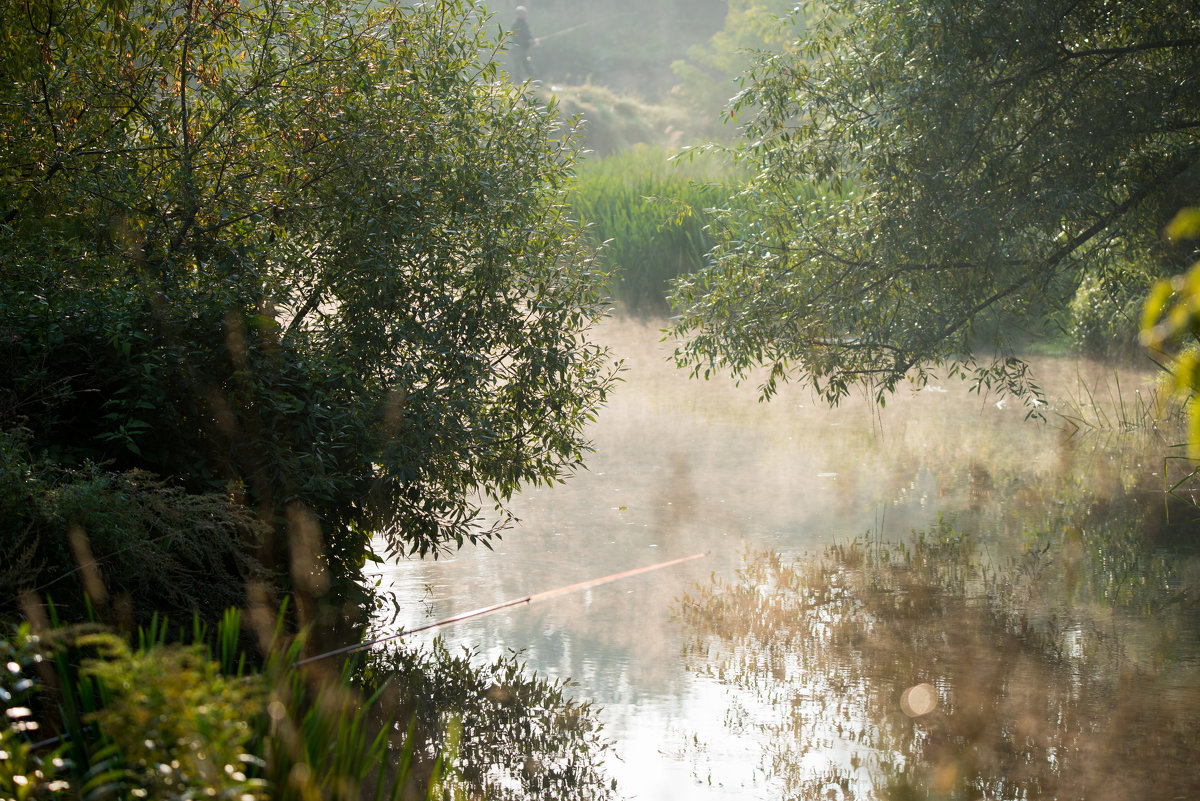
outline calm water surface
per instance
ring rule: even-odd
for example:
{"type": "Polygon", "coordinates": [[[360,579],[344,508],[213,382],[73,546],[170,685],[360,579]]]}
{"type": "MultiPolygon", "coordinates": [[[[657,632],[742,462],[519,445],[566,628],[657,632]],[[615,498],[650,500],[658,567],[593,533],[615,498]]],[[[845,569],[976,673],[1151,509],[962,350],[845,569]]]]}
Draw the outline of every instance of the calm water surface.
{"type": "Polygon", "coordinates": [[[898,395],[884,411],[856,398],[831,411],[796,387],[761,405],[754,386],[690,380],[668,364],[655,327],[612,322],[598,333],[626,363],[625,377],[591,431],[595,447],[586,470],[561,487],[529,489],[513,501],[521,523],[490,551],[479,548],[434,561],[402,561],[385,567],[382,578],[400,602],[397,624],[409,627],[485,605],[672,558],[707,551],[703,560],[444,628],[445,641],[477,650],[481,660],[515,649],[539,675],[573,678],[577,696],[596,700],[616,750],[609,769],[628,799],[673,799],[867,796],[874,785],[933,787],[946,796],[1061,797],[1072,749],[1095,748],[1019,720],[1049,716],[1081,730],[1117,724],[1077,712],[1082,698],[1102,709],[1106,703],[1081,690],[1090,672],[1107,670],[1102,685],[1145,672],[1173,688],[1175,754],[1155,770],[1193,772],[1196,721],[1190,713],[1200,617],[1193,588],[1200,573],[1190,542],[1194,527],[1186,507],[1165,505],[1161,490],[1180,460],[1170,460],[1170,436],[1121,431],[1149,400],[1148,377],[1052,360],[1034,366],[1051,396],[1048,424],[1027,421],[1021,403],[948,381],[898,395]],[[971,709],[992,715],[1003,746],[962,736],[971,709]],[[1032,681],[1063,695],[1028,703],[1010,725],[1013,686],[1032,681]],[[1000,634],[1027,631],[1025,662],[981,656],[989,649],[1025,654],[1000,634]],[[998,746],[1014,764],[1045,763],[1049,775],[1030,778],[994,755],[998,746]],[[947,631],[993,632],[950,647],[947,631]],[[1057,413],[1082,414],[1088,424],[1076,435],[1057,413]],[[1005,690],[979,701],[984,673],[1005,690]],[[910,570],[933,553],[938,570],[910,570]],[[836,599],[811,592],[831,586],[846,588],[836,599]],[[831,554],[826,547],[858,540],[860,545],[831,554]],[[936,613],[910,599],[937,598],[936,613]],[[1031,741],[1042,750],[1014,758],[1031,741]],[[888,604],[903,597],[903,615],[888,604]]]}

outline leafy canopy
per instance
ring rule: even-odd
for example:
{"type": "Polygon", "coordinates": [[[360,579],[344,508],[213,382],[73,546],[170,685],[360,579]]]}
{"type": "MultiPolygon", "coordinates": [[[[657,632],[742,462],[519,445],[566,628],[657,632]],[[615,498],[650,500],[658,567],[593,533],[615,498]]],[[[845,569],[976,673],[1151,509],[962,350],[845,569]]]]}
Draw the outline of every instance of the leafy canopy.
{"type": "Polygon", "coordinates": [[[461,0],[401,5],[327,0],[0,0],[0,342],[0,424],[29,428],[36,447],[71,465],[88,459],[152,471],[194,492],[224,491],[243,501],[283,533],[290,508],[311,509],[326,537],[324,558],[345,576],[360,567],[378,530],[394,551],[430,551],[488,538],[504,526],[504,502],[521,483],[557,480],[579,464],[587,445],[581,430],[612,382],[608,355],[585,338],[600,313],[602,279],[575,224],[564,213],[564,191],[577,153],[573,133],[554,110],[502,81],[487,55],[496,33],[477,7],[461,0]]]}
{"type": "Polygon", "coordinates": [[[999,4],[982,0],[831,0],[805,20],[806,34],[783,53],[764,56],[750,72],[734,113],[745,120],[741,157],[757,174],[742,193],[750,210],[727,214],[728,231],[713,266],[677,285],[679,362],[701,373],[725,370],[741,375],[760,363],[773,367],[763,391],[769,396],[778,378],[795,375],[810,382],[831,402],[858,383],[871,387],[880,401],[906,378],[920,385],[936,363],[1019,392],[1033,390],[1022,364],[1006,356],[1015,332],[1037,323],[1069,300],[1083,275],[1103,270],[1119,254],[1171,255],[1151,239],[1200,182],[1200,18],[1193,4],[1168,0],[1139,3],[1057,0],[999,4]],[[971,354],[983,345],[999,356],[978,361],[971,354]],[[801,187],[820,188],[814,198],[801,187]]]}

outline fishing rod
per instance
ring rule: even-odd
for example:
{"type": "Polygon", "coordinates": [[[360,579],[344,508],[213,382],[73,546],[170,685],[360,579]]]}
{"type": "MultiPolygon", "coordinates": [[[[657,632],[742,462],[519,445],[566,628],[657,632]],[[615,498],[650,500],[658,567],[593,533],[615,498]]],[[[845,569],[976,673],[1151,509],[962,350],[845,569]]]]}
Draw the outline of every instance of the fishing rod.
{"type": "Polygon", "coordinates": [[[539,43],[549,39],[564,35],[589,26],[609,22],[615,19],[628,16],[632,16],[634,12],[625,12],[611,15],[599,19],[589,20],[573,26],[553,32],[544,36],[534,37],[535,41],[539,43]]]}
{"type": "MultiPolygon", "coordinates": [[[[334,656],[356,652],[379,644],[465,620],[486,615],[499,610],[526,604],[533,604],[556,596],[658,570],[706,557],[708,552],[695,554],[624,571],[505,601],[444,618],[428,624],[364,642],[333,650],[297,661],[294,666],[298,667],[334,656]]],[[[68,735],[59,735],[30,745],[31,749],[36,750],[67,741],[68,735]]]]}
{"type": "Polygon", "coordinates": [[[542,36],[533,38],[539,44],[546,40],[551,39],[600,22],[600,20],[595,20],[582,23],[542,36]]]}
{"type": "Polygon", "coordinates": [[[428,624],[364,642],[355,644],[306,658],[295,663],[297,667],[330,657],[356,652],[375,645],[495,612],[507,608],[540,602],[556,596],[592,587],[673,566],[705,557],[709,552],[705,552],[628,570],[505,601],[447,617],[428,624]]]}

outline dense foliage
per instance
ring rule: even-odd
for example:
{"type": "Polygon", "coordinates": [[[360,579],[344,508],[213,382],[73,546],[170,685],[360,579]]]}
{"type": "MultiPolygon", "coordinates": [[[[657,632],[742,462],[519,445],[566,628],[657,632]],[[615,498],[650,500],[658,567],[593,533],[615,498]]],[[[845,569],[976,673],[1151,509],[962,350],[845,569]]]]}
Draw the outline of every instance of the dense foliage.
{"type": "Polygon", "coordinates": [[[935,362],[1018,391],[1030,391],[1023,366],[1005,357],[1015,330],[1035,325],[1071,300],[1083,276],[1102,274],[1113,265],[1157,260],[1141,273],[1175,269],[1180,254],[1156,241],[1157,232],[1200,183],[1200,18],[1192,4],[1166,0],[1135,4],[1049,0],[1016,4],[982,2],[834,0],[806,20],[805,35],[783,53],[766,57],[752,69],[736,109],[745,119],[744,159],[758,174],[745,194],[752,210],[730,219],[731,233],[712,268],[680,284],[675,298],[683,312],[676,333],[690,337],[678,360],[698,371],[718,369],[742,374],[757,363],[772,366],[772,380],[791,374],[811,382],[828,400],[839,400],[856,382],[872,386],[880,399],[908,378],[920,385],[935,362]],[[820,200],[797,198],[794,187],[803,180],[829,187],[820,200]],[[977,363],[971,353],[986,350],[990,356],[977,363]]]}
{"type": "Polygon", "coordinates": [[[248,510],[221,493],[189,494],[143,472],[114,473],[90,463],[71,469],[33,459],[27,441],[17,433],[0,432],[0,550],[6,557],[0,565],[0,618],[15,617],[21,596],[28,594],[52,597],[64,619],[85,619],[89,605],[109,618],[116,609],[126,624],[166,611],[185,618],[196,612],[206,619],[218,619],[225,609],[243,602],[247,582],[262,582],[270,578],[246,547],[264,538],[263,524],[248,510]]]}
{"type": "Polygon", "coordinates": [[[0,8],[0,308],[0,425],[27,427],[33,448],[69,468],[89,460],[120,470],[145,469],[193,493],[225,492],[255,511],[277,535],[260,544],[268,564],[283,563],[289,520],[316,519],[325,537],[323,558],[337,579],[352,579],[368,552],[370,532],[384,531],[390,550],[426,553],[469,541],[485,541],[505,525],[504,503],[522,483],[557,480],[577,465],[586,448],[581,428],[604,396],[610,380],[606,355],[584,337],[599,314],[602,280],[561,202],[576,150],[553,108],[511,88],[480,55],[496,33],[470,3],[450,0],[407,7],[352,2],[172,0],[4,0],[0,8]],[[491,503],[498,509],[483,523],[479,510],[491,503]]]}

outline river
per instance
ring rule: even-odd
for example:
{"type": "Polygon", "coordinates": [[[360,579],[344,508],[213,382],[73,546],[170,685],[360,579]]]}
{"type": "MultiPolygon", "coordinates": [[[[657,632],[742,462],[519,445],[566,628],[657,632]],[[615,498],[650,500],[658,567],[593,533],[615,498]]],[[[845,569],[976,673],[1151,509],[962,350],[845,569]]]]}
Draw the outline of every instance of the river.
{"type": "MultiPolygon", "coordinates": [[[[1165,476],[1181,469],[1171,438],[1147,424],[1154,393],[1150,374],[1066,360],[1035,359],[1035,373],[1047,391],[1046,422],[1026,419],[1027,408],[1014,398],[974,393],[956,378],[897,393],[884,410],[857,396],[830,410],[800,387],[788,386],[770,403],[759,403],[755,385],[693,380],[672,367],[655,326],[611,321],[596,332],[625,362],[624,377],[590,431],[595,449],[585,470],[560,486],[530,488],[512,501],[520,523],[490,550],[477,547],[435,560],[396,561],[382,569],[383,590],[394,593],[401,614],[392,624],[410,628],[463,611],[682,556],[708,554],[693,562],[456,624],[439,632],[452,649],[469,646],[483,660],[515,649],[540,676],[572,678],[574,695],[595,700],[614,748],[608,766],[622,796],[633,799],[765,799],[864,795],[870,782],[897,781],[894,761],[934,760],[941,722],[882,723],[870,692],[849,695],[839,714],[858,737],[806,723],[835,691],[812,675],[868,671],[861,687],[884,687],[884,680],[926,687],[961,719],[967,702],[952,664],[916,665],[897,679],[863,655],[869,651],[782,654],[742,632],[711,630],[714,576],[725,582],[727,598],[740,582],[751,581],[751,604],[765,597],[760,569],[768,554],[810,565],[831,545],[858,542],[874,565],[896,543],[913,554],[914,531],[969,539],[971,576],[1027,571],[1030,558],[1083,553],[1083,586],[1034,611],[1021,607],[1020,620],[1077,619],[1078,608],[1110,607],[1105,621],[1137,615],[1127,609],[1147,581],[1185,599],[1164,633],[1132,626],[1116,646],[1149,662],[1168,661],[1196,670],[1194,631],[1177,630],[1199,619],[1192,584],[1200,574],[1190,540],[1189,507],[1163,503],[1165,476]],[[1167,657],[1142,642],[1151,636],[1173,638],[1167,657]],[[903,723],[903,743],[887,739],[903,723]]],[[[820,574],[862,591],[909,578],[861,573],[862,554],[820,574]]],[[[872,616],[858,636],[875,638],[881,616],[868,593],[854,608],[872,616]]],[[[1055,622],[1052,650],[1083,641],[1055,622]]],[[[972,619],[936,623],[948,628],[983,625],[972,619]]],[[[766,619],[770,614],[751,608],[747,619],[766,619]]],[[[970,783],[960,755],[958,781],[970,783]]],[[[1159,770],[1191,770],[1170,763],[1159,770]]]]}

